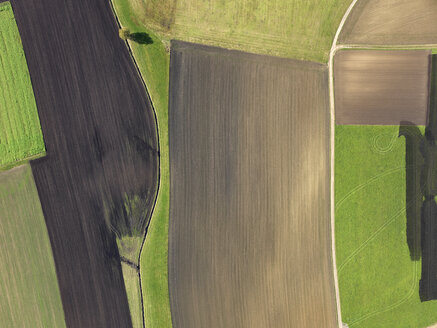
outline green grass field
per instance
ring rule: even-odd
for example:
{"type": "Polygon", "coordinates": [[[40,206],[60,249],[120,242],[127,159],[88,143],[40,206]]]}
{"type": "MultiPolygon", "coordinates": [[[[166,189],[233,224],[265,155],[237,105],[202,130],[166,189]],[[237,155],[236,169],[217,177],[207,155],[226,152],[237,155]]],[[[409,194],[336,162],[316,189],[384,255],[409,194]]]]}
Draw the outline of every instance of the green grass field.
{"type": "Polygon", "coordinates": [[[175,38],[188,41],[257,53],[273,55],[290,58],[310,60],[324,63],[328,61],[328,56],[334,36],[342,17],[352,0],[269,0],[248,0],[236,1],[230,0],[214,1],[192,0],[122,0],[130,3],[136,15],[136,22],[148,27],[165,38],[175,38]]]}
{"type": "MultiPolygon", "coordinates": [[[[132,8],[127,0],[113,0],[114,7],[122,26],[128,27],[132,33],[139,32],[148,33],[153,40],[153,44],[140,44],[130,41],[129,42],[142,76],[145,81],[157,115],[160,147],[160,184],[158,196],[146,239],[141,255],[140,261],[145,321],[145,327],[158,327],[163,328],[172,327],[169,301],[168,280],[168,237],[169,203],[169,159],[168,136],[168,109],[169,55],[160,39],[152,32],[144,27],[137,19],[132,8]]],[[[135,316],[131,309],[132,316],[135,316]]]]}
{"type": "Polygon", "coordinates": [[[131,315],[132,324],[133,328],[143,328],[143,319],[141,305],[141,296],[139,284],[138,274],[136,270],[130,266],[123,262],[121,264],[126,291],[127,296],[131,315]]]}
{"type": "Polygon", "coordinates": [[[64,315],[49,238],[38,195],[29,164],[0,173],[0,282],[0,327],[65,327],[64,315]]]}
{"type": "MultiPolygon", "coordinates": [[[[419,296],[419,284],[421,273],[421,260],[411,260],[407,239],[406,160],[406,140],[404,136],[399,137],[399,126],[343,126],[337,125],[335,136],[335,232],[342,318],[350,327],[370,327],[399,328],[424,327],[437,322],[437,301],[421,302],[419,296]]],[[[413,203],[409,201],[408,208],[412,209],[413,203]]],[[[418,208],[420,214],[420,201],[418,208]]]]}
{"type": "Polygon", "coordinates": [[[16,162],[22,162],[22,160],[29,158],[34,158],[44,154],[45,148],[37,110],[30,78],[24,53],[18,29],[16,24],[11,6],[9,2],[0,3],[0,169],[10,168],[16,162]]]}

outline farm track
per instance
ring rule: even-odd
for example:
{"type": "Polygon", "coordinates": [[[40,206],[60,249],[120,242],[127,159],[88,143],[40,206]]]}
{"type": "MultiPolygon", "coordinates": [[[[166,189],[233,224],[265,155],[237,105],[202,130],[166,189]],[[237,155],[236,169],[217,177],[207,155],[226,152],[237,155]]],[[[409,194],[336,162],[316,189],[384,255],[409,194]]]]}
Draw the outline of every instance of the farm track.
{"type": "Polygon", "coordinates": [[[331,234],[329,212],[329,113],[328,74],[326,65],[243,53],[181,42],[174,42],[171,47],[169,121],[170,153],[170,179],[169,284],[173,325],[178,327],[338,327],[331,250],[331,234]]]}
{"type": "MultiPolygon", "coordinates": [[[[122,201],[125,195],[145,195],[145,201],[151,208],[156,194],[158,165],[157,150],[157,133],[151,104],[126,47],[118,37],[118,29],[108,1],[11,0],[27,59],[47,151],[47,156],[31,163],[52,246],[67,327],[128,327],[132,325],[123,279],[120,260],[114,234],[110,232],[104,218],[107,207],[122,201]]],[[[143,221],[143,229],[148,223],[143,221]]]]}

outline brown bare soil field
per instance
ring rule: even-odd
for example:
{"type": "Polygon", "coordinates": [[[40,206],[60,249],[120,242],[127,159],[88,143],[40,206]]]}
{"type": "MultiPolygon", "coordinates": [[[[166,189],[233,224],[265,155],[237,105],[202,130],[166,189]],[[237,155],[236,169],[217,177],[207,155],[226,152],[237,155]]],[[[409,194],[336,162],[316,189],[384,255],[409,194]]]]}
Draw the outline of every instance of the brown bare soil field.
{"type": "Polygon", "coordinates": [[[334,60],[334,76],[336,124],[353,124],[398,125],[402,122],[407,122],[418,125],[426,125],[427,119],[429,84],[429,75],[431,52],[427,50],[396,50],[392,51],[384,50],[346,50],[336,53],[334,60]]]}
{"type": "Polygon", "coordinates": [[[169,283],[172,318],[174,327],[337,327],[337,317],[331,255],[329,169],[329,104],[327,67],[319,64],[250,54],[173,41],[171,49],[169,119],[170,157],[170,182],[169,283]]]}
{"type": "Polygon", "coordinates": [[[52,247],[67,327],[128,327],[132,325],[115,236],[142,236],[146,223],[147,213],[138,218],[134,209],[145,209],[152,203],[155,196],[157,176],[157,146],[155,122],[149,99],[125,45],[118,37],[118,28],[107,0],[86,1],[68,0],[11,0],[27,59],[48,156],[31,163],[52,247]]]}
{"type": "Polygon", "coordinates": [[[378,0],[359,0],[347,20],[339,38],[339,44],[366,44],[397,45],[420,44],[437,44],[437,2],[433,0],[386,0],[382,1],[378,0]]]}

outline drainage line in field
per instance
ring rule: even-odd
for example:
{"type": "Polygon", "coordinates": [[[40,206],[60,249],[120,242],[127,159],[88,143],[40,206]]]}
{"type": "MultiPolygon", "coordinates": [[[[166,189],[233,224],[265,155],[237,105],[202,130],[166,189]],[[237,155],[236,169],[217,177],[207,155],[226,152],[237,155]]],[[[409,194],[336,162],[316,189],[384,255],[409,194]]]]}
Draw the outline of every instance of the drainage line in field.
{"type": "MultiPolygon", "coordinates": [[[[160,187],[161,179],[161,171],[160,167],[161,161],[160,151],[159,128],[156,111],[151,98],[146,84],[144,80],[138,65],[136,61],[131,48],[127,40],[125,40],[125,44],[127,48],[131,58],[136,68],[139,78],[143,85],[148,99],[152,109],[156,128],[156,132],[157,150],[155,150],[157,156],[158,162],[157,183],[155,195],[153,205],[150,212],[144,234],[138,257],[137,264],[133,263],[132,261],[128,260],[123,257],[120,257],[121,261],[122,261],[129,265],[134,266],[138,273],[139,285],[141,304],[142,318],[143,328],[146,328],[145,321],[144,302],[143,298],[142,283],[140,266],[141,262],[141,255],[146,239],[152,216],[154,212],[157,200],[160,187]]],[[[108,0],[115,20],[117,25],[120,30],[121,26],[119,19],[116,13],[114,5],[112,0],[108,0]]]]}
{"type": "Polygon", "coordinates": [[[121,262],[126,263],[124,264],[128,265],[137,271],[139,271],[139,265],[122,256],[120,256],[120,258],[121,262]]]}

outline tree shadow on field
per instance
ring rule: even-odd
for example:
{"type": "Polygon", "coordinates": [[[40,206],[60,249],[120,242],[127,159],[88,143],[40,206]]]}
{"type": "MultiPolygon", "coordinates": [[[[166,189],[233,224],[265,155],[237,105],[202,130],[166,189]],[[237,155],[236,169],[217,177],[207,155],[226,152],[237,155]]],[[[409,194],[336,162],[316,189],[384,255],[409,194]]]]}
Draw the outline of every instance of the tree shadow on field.
{"type": "Polygon", "coordinates": [[[406,151],[405,155],[406,169],[406,209],[407,223],[406,228],[407,240],[411,261],[419,261],[421,256],[420,233],[421,210],[423,201],[423,186],[424,178],[422,174],[424,162],[424,159],[422,151],[424,141],[424,137],[418,127],[411,124],[411,122],[401,122],[401,126],[399,128],[399,136],[404,136],[406,141],[406,151]]]}
{"type": "Polygon", "coordinates": [[[135,32],[137,33],[132,33],[129,35],[129,39],[135,42],[140,44],[144,44],[148,45],[149,44],[153,44],[153,40],[149,35],[148,33],[142,32],[135,32]]]}
{"type": "Polygon", "coordinates": [[[421,302],[437,299],[437,205],[435,199],[437,195],[437,148],[436,144],[437,124],[437,56],[431,55],[431,65],[429,94],[428,123],[425,129],[425,135],[422,134],[419,128],[410,122],[400,122],[399,136],[404,136],[406,140],[406,207],[407,221],[406,232],[411,261],[418,261],[422,257],[422,272],[419,291],[421,302]]]}

